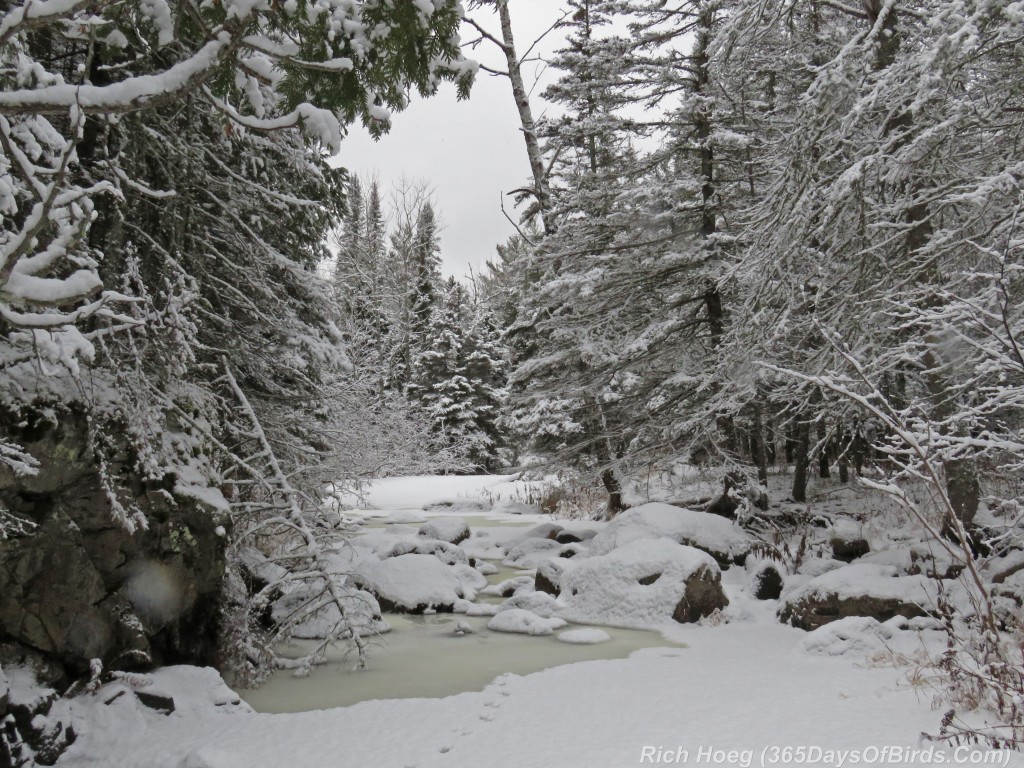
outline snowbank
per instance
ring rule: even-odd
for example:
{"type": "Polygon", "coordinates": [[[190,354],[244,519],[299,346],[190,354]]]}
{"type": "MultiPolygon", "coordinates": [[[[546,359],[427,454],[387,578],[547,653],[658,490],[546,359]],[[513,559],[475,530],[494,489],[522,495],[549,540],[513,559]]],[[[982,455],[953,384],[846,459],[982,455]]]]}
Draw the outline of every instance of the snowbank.
{"type": "Polygon", "coordinates": [[[660,503],[650,503],[624,511],[588,542],[589,552],[598,555],[603,555],[630,542],[643,539],[669,538],[678,543],[697,548],[710,554],[722,565],[739,560],[745,557],[753,542],[752,537],[736,524],[720,516],[695,511],[660,503]]]}

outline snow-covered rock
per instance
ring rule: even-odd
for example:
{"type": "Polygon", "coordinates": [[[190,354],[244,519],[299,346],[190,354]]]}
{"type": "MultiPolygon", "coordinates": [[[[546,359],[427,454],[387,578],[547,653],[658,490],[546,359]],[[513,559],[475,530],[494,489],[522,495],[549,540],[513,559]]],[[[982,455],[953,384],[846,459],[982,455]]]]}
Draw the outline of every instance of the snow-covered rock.
{"type": "Polygon", "coordinates": [[[870,544],[859,525],[849,519],[843,518],[834,522],[830,536],[830,544],[834,559],[848,563],[869,553],[871,549],[870,544]]]}
{"type": "Polygon", "coordinates": [[[535,568],[544,562],[558,556],[563,546],[553,539],[539,538],[527,538],[512,547],[503,561],[505,565],[525,569],[535,568]]]}
{"type": "Polygon", "coordinates": [[[544,592],[556,596],[560,595],[562,574],[573,565],[565,558],[555,558],[538,565],[534,581],[534,590],[544,592]]]}
{"type": "Polygon", "coordinates": [[[438,518],[429,521],[420,526],[417,534],[428,539],[438,540],[456,545],[469,538],[470,534],[470,529],[466,521],[460,518],[438,518]]]}
{"type": "Polygon", "coordinates": [[[427,610],[451,611],[459,598],[474,599],[477,590],[486,585],[486,578],[473,568],[463,564],[446,565],[432,555],[408,554],[379,560],[367,557],[357,562],[353,579],[358,585],[374,594],[384,610],[420,613],[427,610]]]}
{"type": "Polygon", "coordinates": [[[566,626],[567,622],[559,618],[543,618],[525,609],[513,609],[497,613],[488,623],[488,629],[493,631],[534,635],[552,635],[556,629],[566,626]]]}
{"type": "Polygon", "coordinates": [[[559,633],[556,639],[565,643],[588,645],[597,644],[609,641],[611,637],[608,633],[600,629],[587,627],[570,630],[559,633]]]}
{"type": "Polygon", "coordinates": [[[550,522],[545,522],[533,527],[529,529],[520,536],[521,540],[533,538],[550,539],[554,540],[560,532],[564,530],[563,526],[550,522]]]}
{"type": "Polygon", "coordinates": [[[467,564],[469,560],[466,552],[456,545],[440,539],[430,538],[412,532],[408,533],[396,534],[389,530],[368,533],[352,540],[351,545],[358,549],[369,549],[380,559],[412,554],[433,555],[447,565],[467,564]]]}
{"type": "Polygon", "coordinates": [[[498,612],[519,609],[524,609],[544,618],[550,618],[558,612],[558,602],[552,595],[542,592],[525,592],[511,597],[504,601],[498,608],[498,612]]]}
{"type": "Polygon", "coordinates": [[[693,622],[729,604],[721,587],[719,566],[710,555],[695,548],[679,544],[668,538],[642,538],[630,542],[606,554],[574,560],[574,566],[562,573],[560,602],[564,607],[561,615],[570,620],[581,623],[649,627],[663,624],[668,621],[693,622]]]}
{"type": "Polygon", "coordinates": [[[898,616],[884,622],[868,617],[847,617],[830,623],[808,633],[799,643],[799,648],[808,655],[866,657],[882,654],[899,653],[909,655],[926,648],[929,640],[941,646],[943,636],[934,620],[923,618],[908,619],[898,616]]]}
{"type": "Polygon", "coordinates": [[[926,609],[935,604],[935,589],[933,581],[924,576],[900,576],[896,568],[881,565],[856,563],[829,572],[805,582],[784,596],[778,614],[780,619],[802,629],[813,630],[825,624],[848,616],[871,617],[882,622],[897,616],[908,618],[926,615],[926,609]]]}
{"type": "Polygon", "coordinates": [[[471,601],[463,599],[459,599],[454,603],[453,612],[471,617],[492,616],[499,612],[499,606],[494,604],[484,603],[475,603],[471,601]]]}
{"type": "Polygon", "coordinates": [[[678,543],[699,549],[711,555],[722,565],[743,561],[754,541],[748,533],[730,520],[704,512],[699,512],[662,503],[649,503],[622,512],[588,542],[589,551],[596,555],[604,555],[625,544],[642,539],[668,538],[678,543]]]}
{"type": "Polygon", "coordinates": [[[781,564],[767,559],[753,561],[749,558],[745,565],[750,577],[750,594],[757,600],[777,600],[781,595],[784,583],[783,574],[785,570],[781,564]]]}
{"type": "Polygon", "coordinates": [[[488,585],[481,590],[481,594],[503,597],[510,597],[516,594],[533,591],[534,578],[526,575],[509,578],[493,585],[488,585]]]}

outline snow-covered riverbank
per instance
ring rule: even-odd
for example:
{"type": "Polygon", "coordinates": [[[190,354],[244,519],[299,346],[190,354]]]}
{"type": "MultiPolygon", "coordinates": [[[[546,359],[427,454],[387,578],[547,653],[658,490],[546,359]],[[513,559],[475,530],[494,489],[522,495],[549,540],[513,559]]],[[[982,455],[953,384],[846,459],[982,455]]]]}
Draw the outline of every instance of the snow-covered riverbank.
{"type": "MultiPolygon", "coordinates": [[[[603,561],[612,564],[608,593],[591,593],[587,600],[560,598],[550,615],[573,610],[593,617],[646,616],[665,639],[686,647],[644,648],[623,659],[607,659],[565,664],[527,675],[502,674],[483,689],[439,698],[411,698],[363,701],[348,707],[287,714],[257,714],[210,670],[178,666],[103,687],[99,694],[57,703],[55,715],[73,724],[80,737],[57,765],[114,768],[336,768],[340,766],[409,767],[452,766],[606,768],[647,764],[734,765],[910,765],[945,764],[1024,766],[1024,755],[941,748],[921,737],[938,729],[930,671],[912,662],[924,644],[935,644],[941,637],[923,623],[850,618],[807,632],[779,622],[779,600],[756,600],[752,592],[754,569],[734,565],[722,571],[721,582],[729,607],[700,623],[681,624],[657,613],[677,599],[668,576],[648,579],[629,553],[670,552],[657,572],[687,576],[696,565],[712,573],[744,543],[721,518],[705,519],[700,512],[668,518],[656,507],[608,525],[587,523],[598,535],[567,563],[586,563],[600,581],[603,561]],[[175,710],[167,715],[141,704],[132,688],[173,698],[175,710]],[[657,537],[667,532],[696,540],[717,557],[657,537]],[[612,610],[606,599],[621,588],[631,610],[612,610]]],[[[453,478],[405,479],[381,484],[360,516],[390,520],[392,533],[375,529],[368,540],[379,548],[381,536],[412,537],[405,523],[432,519],[439,534],[452,507],[433,504],[484,495],[490,500],[475,511],[487,534],[464,540],[459,551],[482,553],[498,551],[564,566],[557,549],[515,546],[524,529],[548,518],[517,516],[487,508],[499,483],[507,489],[509,478],[459,478],[455,495],[443,485],[453,478]]],[[[433,665],[445,663],[456,677],[467,638],[447,638],[452,653],[423,659],[433,665]]],[[[521,590],[522,602],[545,607],[544,593],[521,590]]],[[[551,638],[521,637],[518,642],[552,643],[551,638]]]]}

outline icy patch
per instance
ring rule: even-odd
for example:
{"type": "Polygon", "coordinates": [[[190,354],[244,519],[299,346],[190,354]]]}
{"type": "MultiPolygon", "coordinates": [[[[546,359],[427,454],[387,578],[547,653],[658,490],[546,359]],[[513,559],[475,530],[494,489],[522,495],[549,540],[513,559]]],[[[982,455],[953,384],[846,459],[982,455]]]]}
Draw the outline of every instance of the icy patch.
{"type": "Polygon", "coordinates": [[[500,612],[493,617],[488,624],[488,629],[499,632],[516,633],[538,636],[553,634],[556,629],[566,626],[567,622],[558,618],[544,618],[523,609],[513,609],[500,612]]]}
{"type": "Polygon", "coordinates": [[[584,645],[590,645],[602,643],[609,641],[611,637],[608,633],[603,630],[595,628],[580,628],[563,632],[557,635],[557,640],[566,643],[584,645]]]}

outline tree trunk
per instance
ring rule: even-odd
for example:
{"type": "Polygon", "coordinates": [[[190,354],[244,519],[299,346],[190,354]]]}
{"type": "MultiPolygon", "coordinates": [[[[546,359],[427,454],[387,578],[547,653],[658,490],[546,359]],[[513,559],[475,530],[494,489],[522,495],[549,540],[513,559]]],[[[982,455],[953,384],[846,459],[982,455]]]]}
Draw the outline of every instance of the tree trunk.
{"type": "Polygon", "coordinates": [[[829,443],[826,439],[827,437],[827,425],[826,421],[822,416],[817,423],[817,434],[818,442],[820,447],[818,455],[818,467],[819,477],[823,479],[830,478],[829,443]]]}
{"type": "Polygon", "coordinates": [[[849,473],[848,456],[849,446],[847,442],[843,423],[840,421],[837,425],[837,430],[836,441],[839,448],[838,464],[839,478],[841,483],[845,484],[849,482],[849,473]]]}
{"type": "Polygon", "coordinates": [[[768,509],[769,501],[767,493],[768,479],[768,463],[762,419],[761,403],[759,399],[755,398],[753,405],[752,431],[751,438],[751,446],[754,462],[757,468],[758,481],[764,490],[760,493],[758,498],[755,502],[755,506],[763,510],[768,509]]]}
{"type": "Polygon", "coordinates": [[[501,27],[503,44],[502,48],[505,56],[509,76],[525,142],[541,221],[545,234],[550,235],[555,232],[555,226],[549,215],[550,201],[550,193],[528,92],[524,82],[512,30],[511,21],[507,0],[497,0],[496,5],[501,27]]]}
{"type": "Polygon", "coordinates": [[[794,433],[794,473],[792,491],[792,499],[797,502],[805,502],[808,476],[809,460],[810,422],[802,412],[797,418],[794,433]]]}

